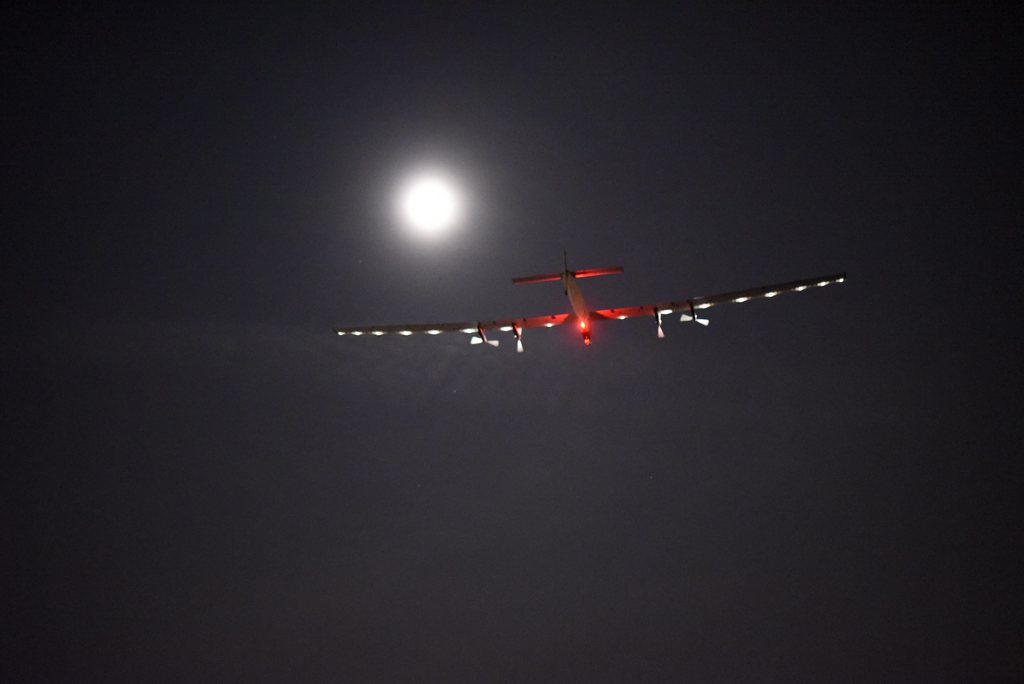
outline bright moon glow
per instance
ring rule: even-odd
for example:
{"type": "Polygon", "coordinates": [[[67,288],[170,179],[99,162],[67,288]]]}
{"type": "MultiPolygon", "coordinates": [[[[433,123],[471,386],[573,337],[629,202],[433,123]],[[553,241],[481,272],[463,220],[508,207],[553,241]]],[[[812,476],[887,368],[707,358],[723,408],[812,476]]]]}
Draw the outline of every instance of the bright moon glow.
{"type": "Polygon", "coordinates": [[[400,203],[400,210],[403,217],[414,230],[423,237],[435,237],[444,233],[459,220],[461,209],[461,202],[451,182],[439,175],[423,175],[415,178],[407,184],[401,194],[400,203]]]}

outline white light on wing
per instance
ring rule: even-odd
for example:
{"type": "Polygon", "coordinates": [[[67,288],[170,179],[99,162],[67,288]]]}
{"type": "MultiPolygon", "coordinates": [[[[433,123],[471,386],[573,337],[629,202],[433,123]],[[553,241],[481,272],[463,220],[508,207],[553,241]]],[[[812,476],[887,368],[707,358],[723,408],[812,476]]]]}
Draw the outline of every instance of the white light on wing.
{"type": "Polygon", "coordinates": [[[701,309],[706,309],[711,307],[713,305],[710,303],[706,303],[698,305],[694,308],[701,309]]]}
{"type": "Polygon", "coordinates": [[[468,333],[475,333],[478,331],[474,328],[466,328],[461,330],[461,332],[468,333]]]}
{"type": "Polygon", "coordinates": [[[548,328],[554,327],[555,324],[553,323],[548,323],[544,325],[548,328]]]}
{"type": "Polygon", "coordinates": [[[845,278],[840,278],[835,281],[837,283],[843,283],[845,280],[845,278]]]}
{"type": "Polygon", "coordinates": [[[772,292],[768,292],[763,295],[767,298],[771,298],[777,296],[779,293],[776,291],[770,291],[772,292]]]}
{"type": "Polygon", "coordinates": [[[381,331],[372,331],[372,334],[375,336],[381,336],[385,334],[385,332],[381,331]]]}
{"type": "Polygon", "coordinates": [[[441,334],[442,331],[437,329],[433,329],[425,331],[430,335],[436,335],[441,334]]]}
{"type": "Polygon", "coordinates": [[[823,287],[828,285],[829,283],[829,281],[822,281],[816,284],[819,287],[823,287]]]}
{"type": "Polygon", "coordinates": [[[801,292],[807,289],[807,286],[800,286],[795,288],[795,291],[800,292],[801,292]]]}
{"type": "Polygon", "coordinates": [[[342,336],[346,334],[345,331],[337,331],[337,335],[342,336]]]}
{"type": "Polygon", "coordinates": [[[624,315],[620,315],[619,317],[618,315],[618,320],[624,320],[628,317],[624,315]]]}
{"type": "Polygon", "coordinates": [[[361,331],[353,331],[350,333],[354,336],[359,336],[363,334],[363,332],[361,331]]]}
{"type": "Polygon", "coordinates": [[[405,336],[410,336],[414,333],[408,330],[404,330],[399,332],[400,335],[405,336]]]}
{"type": "Polygon", "coordinates": [[[513,330],[512,326],[503,326],[498,329],[503,332],[508,332],[513,330]]]}
{"type": "Polygon", "coordinates": [[[668,309],[663,309],[658,312],[659,314],[666,315],[671,314],[674,310],[666,308],[668,309]]]}
{"type": "Polygon", "coordinates": [[[749,300],[749,297],[740,297],[733,300],[736,303],[743,303],[749,300]]]}

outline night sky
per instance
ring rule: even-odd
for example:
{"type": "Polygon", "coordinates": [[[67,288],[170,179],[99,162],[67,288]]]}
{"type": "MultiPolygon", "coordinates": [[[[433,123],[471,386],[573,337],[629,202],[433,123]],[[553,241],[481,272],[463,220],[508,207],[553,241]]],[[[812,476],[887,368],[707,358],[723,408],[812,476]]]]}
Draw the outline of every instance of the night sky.
{"type": "Polygon", "coordinates": [[[254,5],[237,12],[175,5],[25,4],[3,20],[3,623],[3,681],[651,681],[1024,681],[1024,433],[1020,334],[1024,205],[1020,4],[710,3],[674,9],[655,4],[347,6],[343,3],[254,5]],[[574,268],[624,265],[625,274],[580,282],[594,308],[647,304],[845,271],[844,285],[712,309],[708,328],[667,320],[661,341],[651,319],[595,324],[591,348],[570,328],[526,331],[526,352],[469,345],[466,335],[339,339],[332,326],[469,320],[568,312],[558,284],[512,286],[510,277],[560,270],[564,247],[574,268]],[[428,163],[456,176],[468,202],[464,222],[441,240],[417,240],[394,219],[393,193],[402,174],[428,163]]]}

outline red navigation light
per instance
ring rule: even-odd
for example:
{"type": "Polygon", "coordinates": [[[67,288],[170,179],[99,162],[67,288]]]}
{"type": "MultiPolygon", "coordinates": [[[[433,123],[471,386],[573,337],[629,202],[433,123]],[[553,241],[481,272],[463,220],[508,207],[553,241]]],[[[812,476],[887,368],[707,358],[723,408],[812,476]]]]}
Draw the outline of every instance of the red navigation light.
{"type": "Polygon", "coordinates": [[[583,335],[583,339],[584,343],[586,346],[590,346],[591,342],[591,337],[589,332],[584,332],[583,335]]]}

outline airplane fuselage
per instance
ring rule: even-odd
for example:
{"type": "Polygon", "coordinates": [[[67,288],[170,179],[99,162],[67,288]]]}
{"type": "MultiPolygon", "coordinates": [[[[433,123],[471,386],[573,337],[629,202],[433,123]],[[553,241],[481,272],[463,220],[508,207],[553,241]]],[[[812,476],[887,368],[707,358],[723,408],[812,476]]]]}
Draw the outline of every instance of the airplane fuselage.
{"type": "Polygon", "coordinates": [[[575,276],[566,269],[562,275],[563,290],[569,301],[572,309],[578,320],[577,324],[586,345],[591,344],[590,336],[589,315],[587,306],[585,300],[579,287],[575,276]]]}

